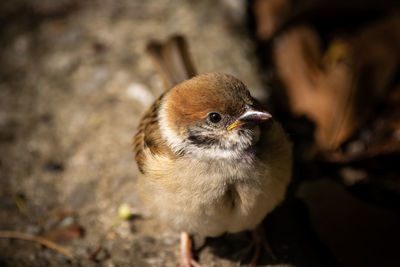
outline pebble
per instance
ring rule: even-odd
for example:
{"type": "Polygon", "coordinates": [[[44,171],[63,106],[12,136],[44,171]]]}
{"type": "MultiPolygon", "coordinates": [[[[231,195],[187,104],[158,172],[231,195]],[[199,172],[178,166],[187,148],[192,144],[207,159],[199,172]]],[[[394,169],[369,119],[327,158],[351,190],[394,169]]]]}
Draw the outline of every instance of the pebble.
{"type": "Polygon", "coordinates": [[[145,106],[149,106],[154,100],[154,96],[150,92],[147,87],[142,84],[134,83],[130,84],[126,90],[126,93],[129,98],[133,99],[138,101],[145,106]]]}
{"type": "Polygon", "coordinates": [[[343,181],[346,185],[351,186],[363,180],[367,177],[367,173],[364,170],[347,167],[340,169],[340,175],[342,176],[343,180],[343,181]]]}

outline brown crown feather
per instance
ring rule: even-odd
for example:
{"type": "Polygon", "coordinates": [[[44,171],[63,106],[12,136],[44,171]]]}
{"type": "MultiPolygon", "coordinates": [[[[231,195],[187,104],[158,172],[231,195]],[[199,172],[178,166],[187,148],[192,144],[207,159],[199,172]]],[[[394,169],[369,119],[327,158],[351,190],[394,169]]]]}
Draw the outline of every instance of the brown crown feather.
{"type": "Polygon", "coordinates": [[[180,129],[185,128],[186,126],[195,124],[205,119],[209,112],[214,111],[224,114],[229,114],[233,116],[240,114],[243,108],[245,103],[252,104],[252,99],[246,87],[242,82],[230,75],[219,73],[210,73],[197,76],[174,87],[168,94],[166,106],[167,119],[170,126],[175,126],[180,129]]]}

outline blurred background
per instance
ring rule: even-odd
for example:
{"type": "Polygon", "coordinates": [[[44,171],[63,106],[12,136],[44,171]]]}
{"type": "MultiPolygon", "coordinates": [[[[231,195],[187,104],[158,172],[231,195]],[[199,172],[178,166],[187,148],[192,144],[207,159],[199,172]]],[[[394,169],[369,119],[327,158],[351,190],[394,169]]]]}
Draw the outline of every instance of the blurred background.
{"type": "MultiPolygon", "coordinates": [[[[144,49],[150,40],[164,41],[173,34],[183,34],[187,39],[193,61],[199,73],[217,71],[232,74],[247,84],[253,95],[264,103],[283,124],[294,145],[294,177],[285,202],[263,222],[277,261],[263,254],[261,264],[297,266],[399,266],[400,213],[400,3],[387,0],[320,1],[312,0],[209,0],[199,1],[177,0],[162,1],[118,0],[15,0],[0,2],[0,266],[177,266],[179,261],[179,235],[159,224],[149,216],[141,205],[135,187],[137,168],[134,162],[130,144],[139,120],[149,106],[163,91],[162,82],[144,49]],[[27,235],[44,239],[59,245],[54,250],[42,245],[40,240],[22,241],[27,235]]],[[[237,252],[250,241],[245,233],[208,240],[207,246],[196,253],[203,266],[238,266],[237,252]]]]}

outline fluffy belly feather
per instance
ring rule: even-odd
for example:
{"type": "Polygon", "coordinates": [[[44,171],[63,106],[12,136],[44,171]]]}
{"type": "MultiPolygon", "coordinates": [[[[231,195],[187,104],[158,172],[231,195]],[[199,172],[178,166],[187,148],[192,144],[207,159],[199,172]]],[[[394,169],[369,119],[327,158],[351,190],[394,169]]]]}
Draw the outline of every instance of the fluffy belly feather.
{"type": "MultiPolygon", "coordinates": [[[[287,180],[274,179],[274,173],[269,172],[268,167],[256,161],[257,166],[242,166],[235,164],[228,168],[219,166],[224,162],[212,163],[207,162],[203,163],[196,162],[192,164],[176,161],[175,164],[153,164],[149,166],[164,166],[156,170],[151,169],[146,176],[139,177],[139,190],[147,193],[142,195],[142,199],[147,208],[162,221],[176,230],[189,232],[207,236],[217,236],[227,232],[238,232],[255,228],[268,213],[283,199],[287,184],[287,180]],[[222,173],[221,169],[230,171],[222,173]]],[[[163,158],[152,158],[152,160],[166,160],[163,158]]]]}

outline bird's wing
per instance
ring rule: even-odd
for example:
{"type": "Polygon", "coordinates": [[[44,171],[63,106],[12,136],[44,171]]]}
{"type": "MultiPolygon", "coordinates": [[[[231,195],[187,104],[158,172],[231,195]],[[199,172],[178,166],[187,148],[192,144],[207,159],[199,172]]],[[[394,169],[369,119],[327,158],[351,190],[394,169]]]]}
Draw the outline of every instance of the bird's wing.
{"type": "MultiPolygon", "coordinates": [[[[191,60],[186,39],[182,36],[176,35],[164,42],[151,41],[147,46],[147,51],[152,58],[158,72],[163,79],[165,90],[168,90],[177,84],[196,75],[196,72],[191,60]]],[[[157,115],[158,111],[163,95],[147,110],[138,127],[138,131],[133,140],[134,153],[136,154],[135,159],[141,172],[145,173],[145,149],[149,149],[151,153],[171,157],[176,156],[170,149],[162,138],[159,127],[157,115]]]]}
{"type": "Polygon", "coordinates": [[[162,155],[169,157],[174,157],[175,155],[170,149],[162,138],[158,122],[158,111],[163,95],[161,95],[149,109],[144,116],[140,122],[138,127],[137,132],[133,139],[133,151],[135,154],[135,159],[138,165],[139,170],[143,173],[145,173],[145,168],[144,168],[146,157],[144,150],[149,149],[152,154],[162,155]]]}

